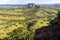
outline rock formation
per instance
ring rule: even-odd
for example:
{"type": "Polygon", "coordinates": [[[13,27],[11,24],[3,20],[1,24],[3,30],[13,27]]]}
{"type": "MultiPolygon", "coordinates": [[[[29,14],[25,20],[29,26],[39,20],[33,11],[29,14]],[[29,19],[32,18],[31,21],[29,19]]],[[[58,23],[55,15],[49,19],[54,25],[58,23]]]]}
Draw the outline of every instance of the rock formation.
{"type": "Polygon", "coordinates": [[[60,18],[59,14],[60,16],[60,12],[59,10],[57,17],[53,20],[52,20],[48,26],[45,26],[41,28],[36,29],[35,31],[34,40],[60,40],[60,18]]]}

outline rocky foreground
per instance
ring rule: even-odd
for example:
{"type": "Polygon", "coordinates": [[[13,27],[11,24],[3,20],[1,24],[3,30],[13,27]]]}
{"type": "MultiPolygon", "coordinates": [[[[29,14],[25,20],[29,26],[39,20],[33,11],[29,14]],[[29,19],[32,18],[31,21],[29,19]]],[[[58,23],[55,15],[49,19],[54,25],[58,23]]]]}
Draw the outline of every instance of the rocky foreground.
{"type": "Polygon", "coordinates": [[[55,19],[51,21],[49,25],[35,30],[35,33],[34,40],[60,40],[60,19],[56,18],[55,19]]]}

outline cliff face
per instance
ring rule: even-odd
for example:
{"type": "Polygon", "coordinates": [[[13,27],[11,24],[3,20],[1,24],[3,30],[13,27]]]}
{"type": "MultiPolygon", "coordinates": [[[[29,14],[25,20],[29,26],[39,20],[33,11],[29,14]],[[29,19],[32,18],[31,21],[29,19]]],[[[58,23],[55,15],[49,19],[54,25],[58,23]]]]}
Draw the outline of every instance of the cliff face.
{"type": "Polygon", "coordinates": [[[60,40],[60,20],[58,18],[54,18],[56,19],[52,20],[48,26],[40,28],[35,30],[35,33],[34,40],[60,40]]]}

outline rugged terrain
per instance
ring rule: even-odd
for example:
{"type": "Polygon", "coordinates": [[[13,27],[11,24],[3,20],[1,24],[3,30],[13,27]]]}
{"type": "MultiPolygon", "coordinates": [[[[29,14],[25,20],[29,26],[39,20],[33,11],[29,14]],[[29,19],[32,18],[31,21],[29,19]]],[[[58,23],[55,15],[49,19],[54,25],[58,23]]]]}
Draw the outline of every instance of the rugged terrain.
{"type": "Polygon", "coordinates": [[[47,26],[51,20],[52,20],[56,17],[58,17],[56,15],[59,10],[57,9],[45,7],[34,7],[36,6],[28,7],[30,6],[26,7],[23,7],[23,8],[19,6],[0,6],[0,39],[3,40],[7,40],[5,39],[10,40],[33,40],[34,34],[35,29],[39,28],[43,26],[47,26]]]}

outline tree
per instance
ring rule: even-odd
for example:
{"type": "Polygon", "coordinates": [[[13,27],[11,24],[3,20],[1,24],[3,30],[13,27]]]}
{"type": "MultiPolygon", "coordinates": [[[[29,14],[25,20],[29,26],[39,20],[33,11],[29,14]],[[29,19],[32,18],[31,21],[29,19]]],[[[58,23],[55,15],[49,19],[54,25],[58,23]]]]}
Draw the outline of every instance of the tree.
{"type": "Polygon", "coordinates": [[[58,11],[57,17],[60,21],[60,11],[58,11]]]}

